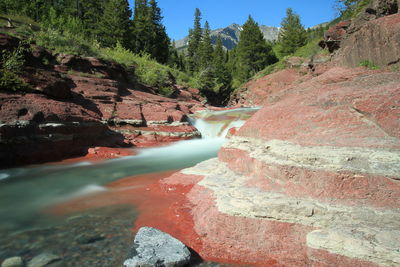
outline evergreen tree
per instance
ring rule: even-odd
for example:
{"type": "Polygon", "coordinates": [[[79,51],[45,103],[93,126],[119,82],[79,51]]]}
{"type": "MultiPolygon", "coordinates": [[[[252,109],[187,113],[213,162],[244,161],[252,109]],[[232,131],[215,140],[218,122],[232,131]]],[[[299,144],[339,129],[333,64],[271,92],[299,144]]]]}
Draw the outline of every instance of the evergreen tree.
{"type": "Polygon", "coordinates": [[[141,53],[149,53],[151,45],[150,42],[153,33],[148,29],[152,28],[151,18],[150,20],[148,5],[147,0],[136,0],[135,3],[134,13],[134,17],[132,23],[132,37],[131,48],[133,52],[138,54],[141,53]]]}
{"type": "Polygon", "coordinates": [[[257,72],[263,69],[266,65],[274,63],[275,57],[273,54],[271,46],[267,44],[260,29],[258,25],[250,15],[248,19],[244,25],[240,35],[240,39],[235,52],[236,59],[235,60],[235,75],[238,80],[242,82],[246,81],[249,78],[257,72]]]}
{"type": "Polygon", "coordinates": [[[131,48],[136,53],[146,53],[161,63],[167,63],[168,61],[170,44],[170,40],[162,23],[162,18],[161,11],[155,0],[150,0],[148,3],[147,0],[136,0],[135,5],[134,16],[132,30],[132,41],[131,48]]]}
{"type": "Polygon", "coordinates": [[[185,70],[184,66],[183,59],[182,55],[179,54],[175,46],[175,41],[173,41],[169,48],[168,65],[179,70],[183,71],[185,70]]]}
{"type": "Polygon", "coordinates": [[[105,6],[104,13],[99,26],[99,40],[102,45],[110,47],[115,46],[118,42],[125,47],[129,47],[129,31],[131,23],[130,19],[131,15],[131,11],[127,0],[108,0],[105,6]]]}
{"type": "Polygon", "coordinates": [[[195,14],[194,25],[193,29],[189,29],[189,35],[187,56],[188,72],[193,73],[197,71],[199,66],[199,56],[198,54],[202,36],[201,21],[201,14],[200,10],[196,7],[195,14]]]}
{"type": "Polygon", "coordinates": [[[226,54],[224,50],[222,40],[220,36],[218,36],[218,37],[214,51],[213,56],[214,75],[215,79],[215,88],[220,94],[224,100],[229,94],[229,90],[227,90],[231,88],[231,83],[232,77],[229,70],[228,70],[226,62],[227,62],[226,54]]]}
{"type": "Polygon", "coordinates": [[[214,82],[213,53],[213,49],[211,41],[210,30],[208,22],[206,20],[201,40],[198,51],[198,67],[199,71],[198,76],[200,85],[202,90],[210,90],[214,89],[214,82]]]}
{"type": "Polygon", "coordinates": [[[210,29],[208,21],[206,21],[204,27],[203,33],[198,52],[199,56],[199,68],[203,70],[211,67],[213,58],[213,48],[210,33],[210,29]]]}
{"type": "Polygon", "coordinates": [[[86,36],[97,36],[99,33],[99,24],[103,15],[106,2],[105,0],[84,0],[86,1],[82,1],[81,6],[82,11],[81,12],[81,17],[82,23],[84,27],[84,32],[86,36]]]}
{"type": "Polygon", "coordinates": [[[151,43],[150,48],[150,53],[152,57],[161,63],[166,63],[168,60],[170,44],[170,40],[162,23],[162,18],[161,11],[157,4],[156,0],[150,0],[150,7],[149,7],[151,23],[151,28],[148,29],[152,35],[151,43]]]}
{"type": "Polygon", "coordinates": [[[305,45],[307,38],[307,34],[302,24],[301,23],[299,15],[295,14],[291,8],[288,8],[286,12],[286,16],[281,23],[282,27],[279,37],[279,43],[280,47],[279,51],[282,56],[293,54],[297,49],[305,45]]]}

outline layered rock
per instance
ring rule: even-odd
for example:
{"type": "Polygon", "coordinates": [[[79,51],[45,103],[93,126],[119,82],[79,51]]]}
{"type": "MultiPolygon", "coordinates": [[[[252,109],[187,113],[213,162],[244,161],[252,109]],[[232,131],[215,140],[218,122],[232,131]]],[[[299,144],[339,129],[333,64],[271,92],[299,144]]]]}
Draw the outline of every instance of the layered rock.
{"type": "MultiPolygon", "coordinates": [[[[26,62],[21,77],[32,87],[26,92],[0,91],[0,166],[6,166],[57,160],[87,153],[89,147],[102,146],[118,147],[147,146],[200,136],[199,132],[187,122],[187,115],[205,107],[203,98],[198,90],[175,86],[174,98],[168,98],[158,94],[157,89],[144,86],[134,81],[126,69],[117,63],[107,62],[94,58],[85,58],[68,55],[55,55],[43,48],[33,45],[30,52],[25,53],[26,62]]],[[[11,50],[19,45],[19,39],[1,33],[0,38],[0,49],[11,50]]]]}
{"type": "Polygon", "coordinates": [[[400,73],[394,72],[398,62],[398,29],[400,22],[397,12],[398,2],[391,1],[372,1],[360,16],[350,22],[342,22],[328,30],[323,44],[334,53],[333,62],[323,63],[306,71],[293,68],[283,70],[249,82],[231,100],[232,105],[264,105],[262,109],[251,118],[222,148],[217,159],[204,162],[193,168],[185,170],[165,181],[171,186],[178,186],[184,178],[196,176],[197,180],[192,180],[192,189],[186,196],[191,204],[195,231],[201,240],[200,254],[205,258],[231,260],[265,266],[399,266],[400,262],[398,249],[400,234],[400,123],[399,119],[400,101],[400,73]],[[361,60],[388,68],[373,71],[366,68],[349,68],[340,66],[358,66],[361,60]]]}
{"type": "Polygon", "coordinates": [[[399,65],[400,59],[399,55],[400,55],[399,43],[400,37],[399,30],[400,32],[400,14],[395,14],[393,15],[384,17],[376,20],[370,21],[363,25],[357,32],[353,33],[347,38],[344,39],[341,43],[342,48],[338,55],[338,59],[340,63],[349,66],[358,66],[363,61],[368,61],[378,66],[390,66],[399,65]]]}
{"type": "Polygon", "coordinates": [[[336,51],[335,61],[342,65],[352,67],[359,66],[362,62],[377,66],[384,67],[389,66],[397,68],[400,60],[399,55],[399,40],[400,14],[398,14],[399,4],[398,0],[372,0],[360,13],[358,16],[350,20],[340,22],[332,27],[325,33],[324,40],[320,42],[320,46],[327,49],[332,53],[336,51]]]}
{"type": "Polygon", "coordinates": [[[368,70],[364,68],[352,69],[335,67],[322,74],[282,90],[270,91],[266,105],[250,119],[222,148],[218,158],[207,161],[164,180],[166,193],[173,199],[175,188],[192,186],[185,195],[193,217],[194,234],[182,239],[205,259],[252,264],[262,266],[394,266],[400,265],[398,249],[400,234],[400,123],[398,117],[400,106],[400,73],[368,70]]]}

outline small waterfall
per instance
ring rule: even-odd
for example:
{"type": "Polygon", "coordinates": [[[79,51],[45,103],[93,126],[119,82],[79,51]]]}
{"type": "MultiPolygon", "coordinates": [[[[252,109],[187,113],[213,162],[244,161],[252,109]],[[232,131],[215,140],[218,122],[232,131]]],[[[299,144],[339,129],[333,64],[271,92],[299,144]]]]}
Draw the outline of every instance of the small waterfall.
{"type": "Polygon", "coordinates": [[[225,141],[225,136],[230,128],[242,126],[246,120],[255,113],[258,109],[237,109],[222,111],[204,111],[194,114],[190,122],[202,133],[203,139],[186,140],[174,143],[167,146],[139,149],[137,155],[119,158],[96,163],[83,162],[65,165],[42,165],[34,167],[25,167],[0,171],[0,219],[0,236],[2,229],[15,230],[26,228],[25,222],[33,222],[35,218],[42,218],[39,211],[61,201],[75,197],[107,190],[103,185],[122,178],[141,174],[180,169],[190,167],[200,162],[217,156],[218,151],[225,141]]]}
{"type": "Polygon", "coordinates": [[[189,119],[190,123],[202,134],[202,139],[217,138],[225,138],[230,128],[239,128],[244,125],[245,121],[260,108],[240,108],[238,109],[219,111],[202,111],[198,112],[189,119]]]}

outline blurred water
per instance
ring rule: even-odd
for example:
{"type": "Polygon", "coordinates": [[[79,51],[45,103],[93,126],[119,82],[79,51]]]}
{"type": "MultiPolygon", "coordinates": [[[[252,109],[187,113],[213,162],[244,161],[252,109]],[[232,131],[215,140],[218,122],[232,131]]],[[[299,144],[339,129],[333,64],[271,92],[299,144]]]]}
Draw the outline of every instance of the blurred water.
{"type": "Polygon", "coordinates": [[[192,166],[200,162],[216,156],[219,149],[225,140],[224,136],[230,127],[240,127],[248,117],[254,113],[256,109],[241,109],[215,112],[204,112],[191,119],[193,123],[203,135],[202,139],[181,141],[168,146],[143,149],[139,151],[138,155],[109,160],[99,163],[83,162],[65,165],[43,165],[36,167],[31,167],[0,170],[0,230],[13,231],[36,226],[44,222],[40,210],[53,204],[86,194],[107,190],[103,185],[128,176],[178,169],[192,166]],[[222,116],[224,120],[217,120],[222,116]]]}

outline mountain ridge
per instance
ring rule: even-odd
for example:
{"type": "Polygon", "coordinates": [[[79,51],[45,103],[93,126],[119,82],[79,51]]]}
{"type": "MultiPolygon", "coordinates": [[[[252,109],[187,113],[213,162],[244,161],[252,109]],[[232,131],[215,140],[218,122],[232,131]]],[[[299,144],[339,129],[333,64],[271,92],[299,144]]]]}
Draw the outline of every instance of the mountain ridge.
{"type": "MultiPolygon", "coordinates": [[[[212,43],[215,44],[218,36],[221,36],[223,45],[227,50],[232,50],[236,46],[239,41],[240,31],[242,30],[242,26],[235,23],[233,23],[228,26],[223,28],[219,28],[211,31],[211,35],[212,43]]],[[[260,28],[264,36],[267,41],[273,41],[277,40],[279,35],[280,27],[277,27],[261,25],[260,28]]],[[[175,47],[179,50],[185,49],[188,44],[188,35],[182,39],[175,41],[175,47]]]]}

